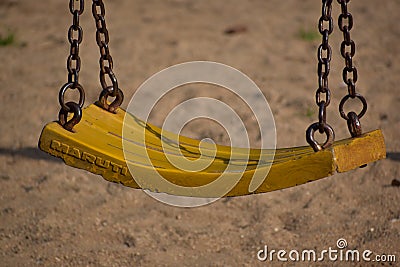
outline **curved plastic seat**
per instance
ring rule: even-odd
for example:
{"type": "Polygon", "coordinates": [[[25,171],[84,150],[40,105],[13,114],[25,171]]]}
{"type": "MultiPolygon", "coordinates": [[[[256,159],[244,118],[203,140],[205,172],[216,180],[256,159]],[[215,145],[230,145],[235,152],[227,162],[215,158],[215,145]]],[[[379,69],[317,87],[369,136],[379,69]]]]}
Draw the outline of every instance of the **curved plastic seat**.
{"type": "Polygon", "coordinates": [[[270,150],[237,148],[210,144],[170,133],[142,121],[132,115],[127,114],[129,122],[125,127],[131,134],[123,140],[123,124],[126,113],[123,109],[118,109],[117,114],[112,114],[93,104],[83,110],[83,117],[81,122],[75,126],[73,133],[65,130],[56,122],[49,123],[43,130],[39,142],[39,147],[44,151],[52,155],[63,159],[67,165],[82,169],[103,176],[107,181],[120,183],[133,188],[142,188],[157,192],[163,192],[171,194],[181,194],[176,192],[161,188],[151,183],[140,186],[132,176],[138,175],[142,181],[146,182],[146,176],[155,169],[166,179],[174,184],[194,189],[183,194],[187,196],[204,197],[220,197],[211,192],[205,193],[197,188],[215,181],[224,171],[227,178],[237,176],[238,172],[242,173],[239,181],[223,196],[238,196],[272,191],[286,188],[317,180],[334,174],[338,172],[345,172],[384,158],[386,154],[383,136],[380,130],[369,132],[358,138],[347,139],[335,142],[331,148],[316,153],[309,147],[299,147],[279,149],[274,152],[270,150]],[[198,171],[183,171],[169,162],[171,158],[177,160],[185,160],[194,161],[199,164],[211,163],[205,169],[198,171]],[[270,168],[268,175],[263,181],[261,185],[254,190],[249,189],[254,172],[263,168],[270,168]],[[132,165],[137,173],[130,173],[128,164],[132,165]],[[145,146],[148,158],[137,151],[142,151],[145,146]]]}

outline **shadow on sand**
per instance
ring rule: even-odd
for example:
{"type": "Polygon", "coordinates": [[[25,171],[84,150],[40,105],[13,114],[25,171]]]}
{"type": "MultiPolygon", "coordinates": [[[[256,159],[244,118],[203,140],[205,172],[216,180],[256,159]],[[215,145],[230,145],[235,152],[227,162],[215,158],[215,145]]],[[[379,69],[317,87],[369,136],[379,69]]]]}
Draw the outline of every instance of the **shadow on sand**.
{"type": "Polygon", "coordinates": [[[16,156],[31,159],[40,160],[44,160],[53,162],[62,163],[62,160],[51,156],[35,147],[23,147],[25,148],[16,149],[4,148],[0,148],[0,155],[12,156],[16,156]]]}

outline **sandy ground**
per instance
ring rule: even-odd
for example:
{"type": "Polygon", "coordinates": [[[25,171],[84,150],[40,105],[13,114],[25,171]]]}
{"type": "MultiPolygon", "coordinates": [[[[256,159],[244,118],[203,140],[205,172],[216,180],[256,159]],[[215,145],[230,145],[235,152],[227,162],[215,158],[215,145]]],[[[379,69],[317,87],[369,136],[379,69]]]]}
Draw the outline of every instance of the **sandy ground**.
{"type": "MultiPolygon", "coordinates": [[[[0,34],[3,40],[7,35],[14,35],[14,40],[0,46],[0,97],[1,101],[0,124],[0,266],[267,266],[268,262],[258,262],[256,252],[267,244],[270,249],[325,249],[336,246],[338,238],[345,238],[352,249],[370,250],[377,254],[395,254],[400,262],[400,188],[391,185],[394,179],[400,179],[400,99],[398,85],[400,50],[400,1],[351,1],[350,7],[355,19],[355,27],[352,33],[358,48],[355,61],[359,71],[358,87],[369,101],[369,110],[362,122],[365,130],[383,129],[389,157],[366,168],[339,175],[306,185],[267,194],[219,201],[211,205],[194,209],[174,208],[158,202],[139,191],[108,183],[100,177],[67,166],[36,149],[43,124],[56,119],[59,108],[57,100],[59,87],[66,81],[65,61],[69,49],[65,34],[71,22],[67,1],[44,1],[0,0],[0,34]]],[[[270,0],[237,1],[145,0],[106,0],[111,49],[120,83],[128,100],[140,84],[152,74],[174,64],[195,60],[210,60],[230,65],[244,72],[258,84],[267,98],[275,117],[279,147],[305,145],[304,133],[307,126],[316,119],[314,92],[316,88],[316,49],[321,39],[312,37],[320,14],[320,1],[270,0]],[[236,26],[246,27],[247,31],[229,35],[223,31],[236,26]],[[311,38],[300,37],[302,32],[311,32],[311,38]]],[[[86,3],[86,11],[81,21],[85,31],[85,39],[81,49],[82,64],[81,81],[87,92],[87,104],[95,101],[99,92],[98,75],[98,52],[94,40],[94,24],[91,17],[89,3],[86,3]]],[[[343,61],[339,56],[340,33],[337,27],[331,39],[334,53],[330,83],[334,93],[327,120],[334,126],[338,140],[348,136],[345,122],[338,116],[337,105],[346,91],[341,81],[343,61]]],[[[199,123],[185,129],[186,134],[196,138],[209,137],[222,144],[229,142],[222,129],[199,123]]],[[[189,94],[182,91],[164,99],[150,120],[159,125],[172,107],[189,94]]],[[[234,96],[216,90],[208,93],[230,104],[235,103],[234,96]]],[[[207,91],[189,88],[190,96],[207,95],[207,91]]],[[[260,144],[251,126],[249,131],[253,146],[260,144]]],[[[244,116],[244,121],[250,125],[251,116],[244,116]]],[[[335,0],[335,18],[340,10],[335,0]]],[[[318,264],[305,262],[305,266],[318,264]]]]}

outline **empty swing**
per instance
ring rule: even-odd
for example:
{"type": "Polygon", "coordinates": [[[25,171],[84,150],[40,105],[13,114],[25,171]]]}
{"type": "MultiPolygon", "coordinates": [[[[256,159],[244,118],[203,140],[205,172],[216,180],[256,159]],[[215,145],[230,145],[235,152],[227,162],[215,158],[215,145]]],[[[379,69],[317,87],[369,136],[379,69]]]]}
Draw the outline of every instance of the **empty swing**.
{"type": "Polygon", "coordinates": [[[340,50],[345,62],[343,73],[343,80],[348,88],[348,93],[341,101],[339,107],[340,114],[347,122],[351,138],[335,141],[334,131],[326,120],[326,110],[330,103],[331,95],[328,83],[332,50],[328,40],[333,31],[332,0],[322,0],[322,15],[319,20],[319,31],[322,36],[322,42],[318,49],[318,72],[319,84],[316,94],[316,102],[318,106],[318,121],[309,126],[306,132],[306,140],[310,146],[275,149],[248,149],[217,145],[213,146],[204,145],[200,141],[171,133],[143,121],[120,108],[124,97],[113,70],[113,61],[109,49],[109,38],[105,18],[105,7],[102,0],[92,0],[92,11],[96,26],[96,40],[100,50],[100,81],[102,90],[98,101],[84,108],[85,92],[79,81],[81,62],[79,55],[79,47],[83,40],[83,31],[78,21],[84,10],[84,0],[70,0],[69,9],[73,16],[73,22],[68,32],[68,39],[71,46],[67,62],[68,82],[62,86],[59,95],[60,109],[58,121],[47,124],[42,131],[39,142],[40,149],[63,160],[67,165],[85,170],[100,175],[108,181],[122,184],[129,187],[171,194],[198,197],[217,197],[238,196],[268,192],[295,186],[358,168],[372,162],[385,158],[386,154],[384,140],[381,130],[362,133],[360,120],[367,112],[367,103],[364,97],[356,91],[357,70],[353,63],[355,52],[355,43],[351,38],[350,32],[353,26],[353,18],[347,7],[349,0],[338,0],[342,10],[337,23],[344,37],[340,50]],[[204,156],[212,159],[209,165],[199,171],[186,171],[178,168],[168,160],[171,156],[176,159],[202,160],[204,156]],[[212,191],[204,190],[203,186],[214,182],[222,176],[232,185],[221,196],[212,191]],[[175,190],[145,179],[155,171],[170,183],[191,189],[185,191],[175,190]],[[363,105],[362,111],[358,114],[353,111],[345,113],[344,106],[349,99],[358,99],[363,105]],[[79,102],[65,102],[65,93],[70,90],[79,93],[79,102]],[[254,183],[253,177],[258,171],[266,168],[270,170],[260,183],[254,183]],[[123,145],[123,127],[131,133],[128,147],[123,145]],[[326,141],[320,144],[313,136],[318,132],[326,135],[326,141]],[[135,173],[131,173],[129,164],[135,165],[135,173]],[[164,140],[178,140],[173,142],[166,146],[164,140]],[[124,149],[132,156],[127,159],[124,154],[124,149]],[[137,151],[144,151],[148,158],[144,156],[137,151]],[[124,125],[124,121],[128,119],[129,123],[124,125]],[[114,97],[112,102],[107,100],[114,97]]]}

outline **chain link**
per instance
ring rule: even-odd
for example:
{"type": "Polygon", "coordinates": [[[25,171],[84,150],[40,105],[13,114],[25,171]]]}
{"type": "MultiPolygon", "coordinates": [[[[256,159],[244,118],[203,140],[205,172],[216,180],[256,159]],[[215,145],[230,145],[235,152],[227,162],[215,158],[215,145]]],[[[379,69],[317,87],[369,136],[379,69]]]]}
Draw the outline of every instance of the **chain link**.
{"type": "Polygon", "coordinates": [[[100,83],[103,89],[100,95],[99,100],[101,106],[105,109],[111,112],[115,112],[118,107],[122,104],[123,100],[123,94],[118,85],[118,81],[113,71],[113,60],[110,53],[109,46],[109,34],[106,26],[105,15],[105,8],[104,4],[102,0],[93,0],[92,5],[92,13],[95,20],[96,32],[96,41],[98,46],[100,50],[100,58],[99,62],[100,66],[100,83]],[[107,102],[107,97],[115,97],[115,100],[109,105],[107,102]],[[107,76],[112,85],[107,84],[107,76]]]}
{"type": "Polygon", "coordinates": [[[360,119],[363,117],[367,110],[367,103],[364,97],[356,92],[356,83],[358,79],[358,75],[357,68],[353,65],[353,60],[356,50],[355,42],[351,38],[350,32],[353,27],[353,18],[352,14],[348,12],[348,4],[351,0],[337,0],[341,7],[341,14],[339,15],[338,24],[339,28],[343,33],[343,41],[340,49],[342,57],[345,59],[345,66],[343,70],[343,80],[348,88],[348,95],[345,96],[340,103],[339,110],[341,117],[347,121],[349,131],[352,137],[356,137],[362,134],[360,119]],[[350,98],[353,99],[357,98],[363,105],[362,111],[357,115],[354,111],[350,111],[347,115],[344,111],[344,105],[350,98]]]}
{"type": "Polygon", "coordinates": [[[80,25],[80,17],[84,11],[84,0],[70,0],[69,5],[70,12],[73,16],[73,22],[68,31],[68,40],[70,44],[70,53],[67,59],[68,82],[61,87],[59,94],[59,101],[61,108],[59,114],[59,122],[66,130],[72,131],[73,127],[82,119],[82,109],[85,99],[85,92],[82,86],[79,82],[79,73],[81,69],[81,60],[79,54],[79,47],[83,40],[83,31],[80,25]],[[65,103],[65,95],[68,90],[77,90],[79,94],[79,103],[71,102],[65,103]],[[74,114],[72,119],[68,121],[68,116],[69,112],[74,114]]]}
{"type": "Polygon", "coordinates": [[[334,140],[334,132],[331,126],[326,121],[326,110],[331,101],[331,95],[328,80],[330,69],[330,64],[332,56],[332,50],[329,44],[329,37],[334,28],[332,16],[332,0],[322,0],[322,14],[319,20],[318,29],[322,37],[322,42],[318,48],[317,52],[318,64],[318,84],[319,86],[316,92],[316,103],[319,108],[318,122],[310,125],[306,132],[306,139],[315,151],[319,151],[332,145],[334,140]],[[322,145],[315,140],[314,135],[317,129],[321,134],[325,133],[327,137],[325,143],[322,145]]]}

